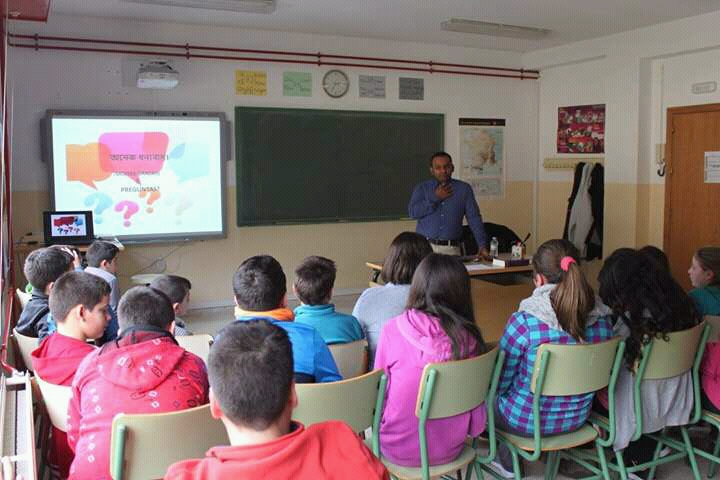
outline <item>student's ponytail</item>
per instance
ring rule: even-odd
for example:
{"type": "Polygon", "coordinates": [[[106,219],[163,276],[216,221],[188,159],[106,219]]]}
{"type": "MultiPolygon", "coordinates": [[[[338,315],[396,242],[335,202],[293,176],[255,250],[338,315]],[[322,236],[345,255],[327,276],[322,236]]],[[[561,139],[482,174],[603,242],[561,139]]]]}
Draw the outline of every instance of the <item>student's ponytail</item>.
{"type": "Polygon", "coordinates": [[[578,263],[579,254],[575,246],[565,240],[556,239],[548,241],[542,244],[533,258],[533,265],[535,272],[544,276],[549,283],[557,285],[550,295],[551,304],[561,327],[565,331],[578,341],[583,341],[585,337],[586,318],[595,306],[595,296],[592,288],[587,281],[578,263]]]}

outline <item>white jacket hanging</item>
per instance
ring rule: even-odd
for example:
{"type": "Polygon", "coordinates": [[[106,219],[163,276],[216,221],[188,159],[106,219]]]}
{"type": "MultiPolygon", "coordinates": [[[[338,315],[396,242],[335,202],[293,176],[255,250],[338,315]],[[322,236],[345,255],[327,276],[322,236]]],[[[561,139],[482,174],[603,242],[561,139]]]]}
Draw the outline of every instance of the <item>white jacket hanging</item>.
{"type": "Polygon", "coordinates": [[[576,246],[580,252],[582,258],[586,257],[587,250],[586,241],[588,235],[593,224],[593,220],[590,195],[589,190],[591,180],[592,164],[586,164],[583,169],[578,191],[571,209],[568,225],[568,240],[576,246]]]}

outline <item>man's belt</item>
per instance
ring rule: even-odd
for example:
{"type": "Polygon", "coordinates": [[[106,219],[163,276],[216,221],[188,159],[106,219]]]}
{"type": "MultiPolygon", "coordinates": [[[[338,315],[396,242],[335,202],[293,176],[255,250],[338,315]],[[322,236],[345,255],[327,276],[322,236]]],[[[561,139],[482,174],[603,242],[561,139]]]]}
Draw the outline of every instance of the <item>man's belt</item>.
{"type": "Polygon", "coordinates": [[[446,240],[434,239],[428,238],[429,243],[436,245],[445,246],[460,246],[462,241],[458,240],[446,240]]]}

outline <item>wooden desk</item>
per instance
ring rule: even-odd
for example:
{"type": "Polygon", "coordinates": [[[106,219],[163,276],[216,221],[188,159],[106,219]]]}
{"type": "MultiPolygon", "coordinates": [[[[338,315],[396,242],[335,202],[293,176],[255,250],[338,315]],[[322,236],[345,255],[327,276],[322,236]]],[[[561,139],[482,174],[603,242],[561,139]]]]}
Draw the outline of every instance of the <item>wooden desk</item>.
{"type": "MultiPolygon", "coordinates": [[[[493,266],[488,262],[466,264],[471,280],[471,291],[475,321],[478,325],[486,342],[498,341],[501,337],[508,318],[512,313],[516,312],[520,301],[530,296],[534,287],[532,280],[532,266],[499,267],[493,266]]],[[[382,262],[365,262],[371,270],[371,277],[370,286],[378,286],[379,274],[382,267],[382,262]]]]}

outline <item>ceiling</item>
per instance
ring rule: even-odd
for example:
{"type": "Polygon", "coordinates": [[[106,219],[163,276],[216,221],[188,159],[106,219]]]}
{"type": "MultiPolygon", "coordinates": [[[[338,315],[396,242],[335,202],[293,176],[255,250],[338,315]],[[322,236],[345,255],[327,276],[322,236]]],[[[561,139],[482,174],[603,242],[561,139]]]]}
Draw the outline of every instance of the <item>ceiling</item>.
{"type": "Polygon", "coordinates": [[[720,10],[720,3],[716,0],[360,0],[277,0],[277,10],[271,14],[235,13],[184,7],[152,6],[113,0],[51,0],[50,21],[55,14],[76,15],[226,26],[279,31],[373,38],[525,52],[613,34],[682,18],[720,10]],[[489,22],[545,28],[553,31],[550,35],[540,40],[495,37],[473,34],[442,31],[439,24],[451,16],[489,22]]]}

